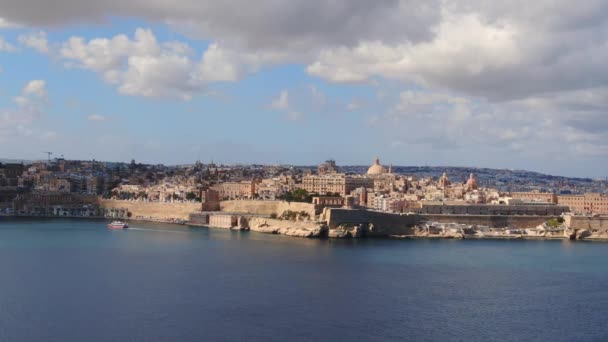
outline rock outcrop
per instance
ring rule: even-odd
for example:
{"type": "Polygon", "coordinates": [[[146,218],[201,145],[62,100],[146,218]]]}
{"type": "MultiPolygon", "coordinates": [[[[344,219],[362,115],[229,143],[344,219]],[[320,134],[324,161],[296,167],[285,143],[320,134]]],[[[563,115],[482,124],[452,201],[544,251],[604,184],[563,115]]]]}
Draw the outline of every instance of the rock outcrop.
{"type": "Polygon", "coordinates": [[[316,237],[325,237],[328,233],[328,228],[325,224],[307,221],[292,221],[264,218],[250,218],[248,224],[251,231],[274,234],[278,234],[290,236],[313,238],[316,237]]]}

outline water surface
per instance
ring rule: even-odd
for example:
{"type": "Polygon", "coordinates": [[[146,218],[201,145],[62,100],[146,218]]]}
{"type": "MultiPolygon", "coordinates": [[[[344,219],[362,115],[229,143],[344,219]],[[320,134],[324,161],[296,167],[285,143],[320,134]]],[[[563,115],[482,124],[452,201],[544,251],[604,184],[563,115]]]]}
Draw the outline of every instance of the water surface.
{"type": "Polygon", "coordinates": [[[350,240],[315,240],[247,232],[238,232],[158,224],[133,223],[130,230],[107,230],[103,220],[0,220],[0,341],[187,341],[220,340],[275,341],[300,340],[316,341],[361,340],[388,341],[416,340],[437,341],[608,341],[608,265],[608,244],[600,243],[560,241],[350,240]]]}

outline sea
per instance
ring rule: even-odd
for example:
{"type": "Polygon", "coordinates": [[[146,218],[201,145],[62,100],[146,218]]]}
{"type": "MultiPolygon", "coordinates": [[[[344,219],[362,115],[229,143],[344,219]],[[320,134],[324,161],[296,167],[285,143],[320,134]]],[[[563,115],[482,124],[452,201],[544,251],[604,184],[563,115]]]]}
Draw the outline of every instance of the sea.
{"type": "Polygon", "coordinates": [[[608,243],[575,241],[461,240],[412,240],[378,239],[344,240],[311,239],[175,225],[132,222],[129,230],[108,230],[107,221],[82,219],[0,219],[0,341],[608,341],[608,243]]]}

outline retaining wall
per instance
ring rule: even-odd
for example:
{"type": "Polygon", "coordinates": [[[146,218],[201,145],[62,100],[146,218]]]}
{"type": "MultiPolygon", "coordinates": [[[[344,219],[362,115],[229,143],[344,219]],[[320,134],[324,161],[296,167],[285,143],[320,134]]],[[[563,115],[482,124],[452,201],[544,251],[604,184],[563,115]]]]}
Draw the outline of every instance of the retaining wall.
{"type": "Polygon", "coordinates": [[[567,226],[571,229],[583,229],[604,230],[608,230],[608,216],[598,216],[594,217],[580,216],[576,216],[566,215],[564,218],[567,226]]]}
{"type": "Polygon", "coordinates": [[[533,228],[557,216],[533,216],[499,215],[440,215],[420,215],[424,220],[442,223],[458,223],[463,224],[487,226],[491,228],[503,228],[507,227],[514,228],[533,228]]]}
{"type": "Polygon", "coordinates": [[[298,212],[303,211],[307,213],[312,217],[318,214],[316,207],[310,203],[291,202],[279,201],[244,200],[233,200],[229,201],[224,201],[220,202],[220,207],[223,212],[256,214],[259,215],[267,215],[276,214],[279,216],[284,212],[289,210],[298,212]]]}
{"type": "Polygon", "coordinates": [[[118,200],[108,200],[102,199],[100,202],[100,208],[126,208],[131,214],[131,218],[135,218],[139,216],[147,218],[163,219],[170,218],[185,220],[189,220],[189,214],[193,212],[201,211],[201,203],[169,203],[147,202],[138,202],[118,200]]]}

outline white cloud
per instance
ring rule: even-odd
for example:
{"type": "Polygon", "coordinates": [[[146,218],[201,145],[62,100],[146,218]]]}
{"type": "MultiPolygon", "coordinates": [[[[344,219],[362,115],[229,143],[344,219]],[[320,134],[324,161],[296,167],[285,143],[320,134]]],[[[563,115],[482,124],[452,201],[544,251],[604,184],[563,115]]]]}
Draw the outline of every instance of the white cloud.
{"type": "Polygon", "coordinates": [[[323,92],[313,85],[309,85],[310,90],[313,104],[320,107],[325,105],[327,102],[327,98],[325,94],[323,92]]]}
{"type": "Polygon", "coordinates": [[[302,115],[300,112],[292,110],[291,110],[287,112],[287,118],[292,121],[296,121],[301,119],[302,115]]]}
{"type": "MultiPolygon", "coordinates": [[[[440,153],[451,150],[454,155],[460,155],[459,151],[466,151],[470,154],[485,148],[490,148],[495,154],[505,156],[517,156],[531,160],[545,160],[555,155],[571,160],[608,156],[608,119],[605,115],[606,102],[608,102],[608,88],[593,88],[582,91],[566,91],[550,93],[537,97],[499,103],[426,89],[402,91],[393,104],[382,117],[373,117],[373,124],[384,132],[387,138],[405,145],[424,145],[427,153],[440,153]]],[[[493,160],[493,155],[485,157],[493,160]]]]}
{"type": "Polygon", "coordinates": [[[87,120],[92,121],[100,122],[101,121],[105,121],[106,119],[106,117],[102,115],[96,114],[92,114],[87,117],[87,120]]]}
{"type": "MultiPolygon", "coordinates": [[[[334,83],[389,83],[395,88],[374,87],[376,98],[363,97],[366,109],[373,108],[368,128],[381,130],[387,145],[392,141],[437,147],[433,152],[445,150],[482,151],[488,146],[505,153],[493,153],[490,158],[499,159],[512,152],[546,161],[555,156],[606,156],[608,92],[608,2],[604,0],[569,1],[565,0],[505,1],[455,0],[338,0],[256,1],[255,7],[246,1],[176,0],[172,2],[137,0],[128,1],[58,0],[21,0],[0,2],[0,12],[7,22],[38,27],[61,27],[70,23],[101,21],[108,17],[139,17],[151,22],[168,23],[170,29],[209,43],[207,50],[197,55],[189,45],[177,41],[159,42],[151,31],[139,29],[133,37],[122,34],[106,38],[88,39],[73,37],[63,44],[58,54],[66,66],[94,71],[124,94],[150,97],[165,96],[187,99],[205,92],[209,82],[235,81],[262,68],[277,64],[304,65],[309,74],[334,83]],[[245,16],[234,7],[247,9],[245,16]]],[[[301,118],[300,113],[318,113],[309,103],[321,104],[335,112],[357,109],[358,103],[339,102],[311,88],[302,92],[288,87],[269,106],[290,118],[301,118]],[[310,93],[313,101],[299,101],[310,93]]]]}
{"type": "Polygon", "coordinates": [[[291,121],[296,121],[302,119],[302,113],[298,110],[294,108],[290,102],[289,95],[289,90],[282,90],[278,96],[278,97],[271,101],[269,107],[274,110],[282,112],[285,118],[291,121]]]}
{"type": "Polygon", "coordinates": [[[276,58],[276,54],[239,54],[234,51],[223,48],[217,44],[211,44],[198,61],[193,58],[193,50],[189,45],[182,42],[174,41],[159,43],[151,30],[138,28],[132,40],[122,33],[111,38],[98,38],[86,41],[81,37],[72,37],[65,42],[60,50],[60,55],[66,67],[87,69],[97,72],[105,81],[117,85],[121,94],[149,97],[175,97],[187,100],[203,91],[210,82],[235,81],[247,73],[254,71],[268,59],[276,58]]]}
{"type": "MultiPolygon", "coordinates": [[[[340,0],[329,3],[324,0],[296,1],[281,3],[271,0],[259,0],[255,6],[239,1],[228,3],[206,0],[179,0],[169,3],[134,0],[125,5],[124,1],[58,0],[51,5],[41,0],[23,0],[10,4],[0,4],[0,12],[11,22],[51,26],[90,20],[102,20],[108,16],[142,17],[148,20],[166,23],[190,37],[212,42],[200,60],[194,60],[187,52],[157,43],[155,38],[140,41],[142,49],[134,47],[145,33],[137,33],[133,41],[124,35],[87,41],[74,36],[64,47],[64,57],[72,64],[98,71],[105,80],[120,85],[127,83],[121,91],[131,95],[192,97],[210,82],[236,80],[267,65],[290,63],[304,64],[309,74],[337,83],[360,83],[378,77],[416,83],[421,86],[439,88],[498,101],[522,98],[547,92],[579,89],[608,83],[608,71],[602,62],[608,58],[608,4],[602,0],[589,0],[580,5],[566,0],[537,0],[532,5],[522,0],[489,3],[476,0],[432,0],[423,2],[411,0],[340,0]],[[124,83],[126,68],[133,68],[131,75],[166,65],[169,76],[149,75],[156,84],[148,86],[132,79],[124,83]],[[232,9],[238,5],[248,9],[246,17],[232,9]],[[184,78],[176,85],[175,78],[184,78]]],[[[184,43],[168,42],[189,49],[184,43]]]]}
{"type": "Polygon", "coordinates": [[[356,111],[361,109],[364,105],[360,100],[354,99],[346,104],[346,109],[349,111],[356,111]]]}
{"type": "Polygon", "coordinates": [[[516,64],[521,60],[520,50],[516,42],[521,38],[517,26],[505,24],[500,25],[487,24],[478,14],[456,15],[445,11],[442,22],[435,28],[435,35],[432,40],[414,43],[410,42],[390,44],[379,41],[361,41],[356,47],[332,47],[322,50],[315,61],[307,67],[308,73],[335,82],[345,83],[366,81],[374,75],[424,83],[433,82],[449,75],[460,78],[474,77],[483,73],[484,71],[516,64]]]}
{"type": "Polygon", "coordinates": [[[14,52],[17,50],[16,47],[9,43],[5,41],[3,37],[0,36],[0,52],[14,52]]]}
{"type": "Polygon", "coordinates": [[[37,32],[33,32],[28,34],[20,35],[18,38],[19,42],[23,45],[36,50],[41,53],[49,53],[49,47],[46,32],[42,31],[37,32]]]}
{"type": "Polygon", "coordinates": [[[43,97],[46,96],[46,81],[42,80],[32,80],[25,85],[23,89],[23,94],[26,95],[34,95],[39,97],[43,97]]]}
{"type": "Polygon", "coordinates": [[[19,25],[12,23],[1,17],[0,18],[0,29],[16,28],[20,26],[19,25]]]}
{"type": "Polygon", "coordinates": [[[45,82],[41,80],[34,80],[27,83],[23,88],[20,95],[13,98],[14,108],[6,109],[0,109],[0,141],[8,141],[16,133],[20,135],[30,135],[36,132],[29,126],[43,115],[46,104],[46,91],[45,82]]]}
{"type": "Polygon", "coordinates": [[[289,94],[287,90],[282,90],[277,98],[272,101],[270,105],[271,108],[279,110],[285,110],[289,109],[289,94]]]}

